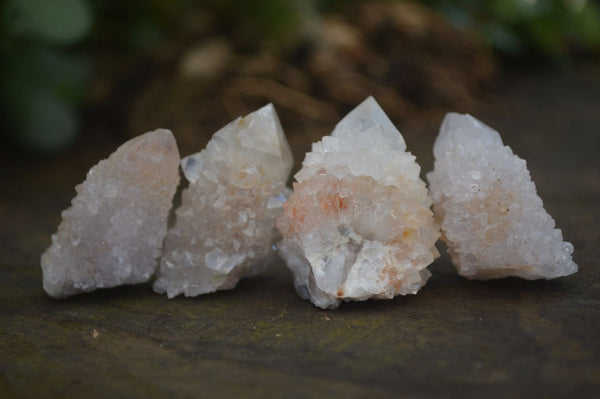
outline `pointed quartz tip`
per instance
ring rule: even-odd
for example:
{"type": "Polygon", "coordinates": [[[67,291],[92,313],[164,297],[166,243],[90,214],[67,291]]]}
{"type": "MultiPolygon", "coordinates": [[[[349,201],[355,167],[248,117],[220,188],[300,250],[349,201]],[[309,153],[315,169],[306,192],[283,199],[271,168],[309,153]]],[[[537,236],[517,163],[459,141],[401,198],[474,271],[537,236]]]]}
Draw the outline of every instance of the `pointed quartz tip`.
{"type": "Polygon", "coordinates": [[[253,148],[271,155],[275,160],[269,164],[265,164],[265,173],[271,176],[272,180],[286,180],[290,172],[293,165],[293,155],[273,103],[269,103],[244,118],[249,122],[248,131],[249,134],[243,136],[242,141],[242,145],[248,148],[253,148]]]}
{"type": "MultiPolygon", "coordinates": [[[[268,154],[274,159],[276,164],[284,167],[267,167],[265,173],[273,175],[274,180],[289,175],[293,162],[293,156],[274,106],[270,103],[247,115],[236,119],[215,133],[212,137],[221,137],[225,142],[236,141],[244,148],[268,154]]],[[[190,182],[195,182],[199,177],[200,173],[204,167],[205,160],[202,151],[186,157],[182,159],[181,166],[185,176],[190,182]]]]}
{"type": "Polygon", "coordinates": [[[291,157],[291,150],[285,138],[283,129],[273,103],[268,104],[242,118],[239,123],[241,127],[247,123],[248,130],[253,134],[245,136],[242,140],[242,144],[252,148],[256,148],[268,153],[270,153],[285,160],[291,157]]]}
{"type": "Polygon", "coordinates": [[[504,145],[498,132],[469,114],[463,114],[451,112],[446,114],[440,128],[439,134],[435,141],[434,148],[434,155],[436,159],[441,157],[446,152],[452,149],[457,142],[466,143],[477,141],[483,142],[485,144],[494,144],[504,145]]]}
{"type": "Polygon", "coordinates": [[[134,138],[123,144],[114,154],[126,154],[125,159],[132,161],[141,160],[155,164],[159,164],[165,162],[175,161],[179,162],[179,153],[174,136],[170,130],[166,129],[156,129],[156,130],[145,133],[134,138]]]}
{"type": "Polygon", "coordinates": [[[175,154],[179,155],[179,153],[174,135],[170,130],[161,128],[153,131],[148,132],[138,137],[147,142],[147,148],[152,152],[159,152],[167,154],[175,154]]]}
{"type": "Polygon", "coordinates": [[[272,119],[278,119],[276,111],[274,105],[271,103],[269,103],[255,111],[255,113],[259,114],[263,114],[268,117],[272,119]]]}
{"type": "Polygon", "coordinates": [[[373,128],[378,128],[383,139],[394,149],[403,151],[406,150],[406,145],[403,137],[400,132],[394,125],[374,98],[369,96],[342,119],[336,126],[330,136],[342,138],[352,138],[364,132],[374,134],[373,128]]]}

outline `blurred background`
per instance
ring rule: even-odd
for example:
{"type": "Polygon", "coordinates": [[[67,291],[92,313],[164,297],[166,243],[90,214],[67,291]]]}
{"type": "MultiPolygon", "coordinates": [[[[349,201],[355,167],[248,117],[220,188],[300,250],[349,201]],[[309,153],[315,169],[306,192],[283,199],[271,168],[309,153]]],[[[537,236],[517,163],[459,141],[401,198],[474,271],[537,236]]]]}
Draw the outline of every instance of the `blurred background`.
{"type": "Polygon", "coordinates": [[[466,397],[600,397],[600,266],[600,6],[598,0],[438,0],[414,1],[294,0],[0,0],[0,359],[0,398],[15,397],[127,397],[197,397],[199,392],[218,397],[466,397]],[[42,292],[40,258],[86,171],[129,138],[160,127],[174,131],[182,157],[201,150],[214,132],[232,120],[273,101],[294,153],[296,171],[313,142],[330,133],[339,119],[369,95],[373,95],[403,134],[424,175],[433,167],[432,148],[441,120],[448,111],[468,112],[500,131],[503,139],[526,162],[545,206],[574,248],[580,273],[564,280],[531,282],[515,279],[476,283],[459,278],[445,252],[431,267],[433,276],[421,294],[389,301],[354,303],[326,316],[298,298],[282,262],[274,262],[267,274],[242,282],[236,290],[195,298],[168,300],[153,294],[149,285],[103,290],[56,304],[42,292]]]}
{"type": "Polygon", "coordinates": [[[299,162],[311,142],[330,132],[338,119],[366,97],[373,94],[396,124],[417,126],[420,121],[439,120],[446,111],[471,111],[477,103],[488,102],[514,71],[552,70],[555,75],[582,68],[597,71],[600,54],[600,5],[590,0],[489,0],[366,1],[350,0],[163,0],[3,0],[1,4],[0,52],[0,108],[2,128],[1,144],[8,152],[53,158],[89,141],[118,143],[159,126],[174,130],[183,156],[200,150],[212,133],[232,119],[270,102],[275,104],[299,162]]]}

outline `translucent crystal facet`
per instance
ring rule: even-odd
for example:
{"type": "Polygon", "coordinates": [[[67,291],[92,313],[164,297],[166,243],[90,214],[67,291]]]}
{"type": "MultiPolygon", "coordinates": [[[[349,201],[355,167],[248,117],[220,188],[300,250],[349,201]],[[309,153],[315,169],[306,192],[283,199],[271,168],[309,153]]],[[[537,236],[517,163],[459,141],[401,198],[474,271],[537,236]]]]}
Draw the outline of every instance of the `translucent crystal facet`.
{"type": "Polygon", "coordinates": [[[523,159],[516,156],[508,146],[504,146],[499,133],[469,115],[449,113],[444,120],[434,146],[435,168],[428,175],[436,216],[441,222],[444,240],[447,244],[452,259],[460,274],[471,279],[489,279],[516,276],[528,279],[549,279],[577,272],[577,266],[572,260],[573,245],[563,241],[561,230],[555,228],[554,220],[545,210],[523,159]]]}
{"type": "Polygon", "coordinates": [[[419,179],[420,168],[411,154],[407,152],[402,136],[373,98],[369,97],[342,120],[330,135],[313,144],[311,152],[307,154],[301,170],[296,174],[293,194],[284,205],[284,212],[277,222],[284,239],[278,245],[280,253],[293,273],[295,287],[301,297],[322,308],[337,308],[341,301],[391,298],[397,295],[414,294],[425,284],[430,274],[426,268],[438,255],[434,245],[440,234],[429,208],[431,204],[424,181],[419,179]]]}
{"type": "Polygon", "coordinates": [[[176,212],[176,223],[169,231],[165,241],[165,254],[161,262],[158,278],[154,286],[155,291],[167,294],[170,298],[183,293],[188,297],[220,290],[233,288],[242,277],[256,274],[264,269],[274,252],[273,245],[278,236],[274,221],[280,213],[289,190],[285,187],[293,162],[292,154],[273,106],[270,104],[243,118],[238,118],[214,134],[206,148],[199,153],[184,158],[181,163],[185,176],[190,184],[182,193],[182,205],[176,212]]]}
{"type": "Polygon", "coordinates": [[[106,159],[90,169],[84,182],[76,187],[77,195],[72,201],[72,206],[62,213],[63,219],[52,239],[52,244],[42,256],[41,260],[44,288],[51,297],[59,298],[103,288],[148,281],[153,274],[161,253],[162,242],[167,230],[167,219],[179,178],[178,169],[179,155],[174,137],[169,130],[157,130],[137,137],[125,143],[106,159]]]}

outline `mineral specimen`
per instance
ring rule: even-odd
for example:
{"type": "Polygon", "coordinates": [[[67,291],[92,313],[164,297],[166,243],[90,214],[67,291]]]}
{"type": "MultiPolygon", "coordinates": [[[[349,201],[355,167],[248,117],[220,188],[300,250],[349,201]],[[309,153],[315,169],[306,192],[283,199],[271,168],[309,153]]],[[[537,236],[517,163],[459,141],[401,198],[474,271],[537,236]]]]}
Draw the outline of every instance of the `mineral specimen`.
{"type": "Polygon", "coordinates": [[[577,272],[577,266],[571,259],[573,245],[563,241],[561,230],[555,228],[555,222],[546,211],[527,170],[526,162],[514,154],[508,146],[504,146],[498,133],[471,116],[449,113],[444,120],[434,146],[435,163],[434,170],[427,175],[434,203],[434,210],[442,225],[443,240],[447,243],[450,255],[460,274],[470,279],[487,279],[517,276],[526,279],[549,279],[577,272]]]}
{"type": "Polygon", "coordinates": [[[278,237],[275,222],[276,217],[280,214],[289,189],[285,187],[293,162],[292,155],[273,106],[269,104],[243,118],[238,118],[214,134],[206,148],[199,153],[184,158],[181,163],[184,174],[190,186],[182,192],[182,205],[176,212],[176,223],[169,231],[165,240],[165,253],[160,265],[158,278],[154,285],[155,292],[166,293],[171,298],[182,293],[188,296],[194,296],[222,289],[233,289],[241,277],[257,274],[263,270],[274,253],[273,244],[278,237]]]}
{"type": "Polygon", "coordinates": [[[179,181],[178,167],[179,155],[174,137],[169,130],[157,130],[137,137],[121,145],[113,154],[90,169],[84,182],[76,187],[77,196],[72,200],[72,206],[62,213],[63,219],[52,239],[52,244],[41,257],[44,290],[54,298],[66,297],[77,293],[93,291],[97,288],[104,288],[147,281],[153,274],[161,254],[162,242],[167,230],[167,217],[172,204],[172,199],[179,181]]]}
{"type": "Polygon", "coordinates": [[[411,154],[407,152],[404,139],[373,98],[369,97],[342,120],[330,135],[313,145],[312,152],[307,154],[301,170],[296,174],[293,194],[284,205],[284,211],[278,220],[278,226],[284,238],[278,245],[281,254],[294,276],[294,285],[299,295],[321,308],[337,308],[341,301],[391,298],[396,295],[415,294],[426,282],[430,274],[426,267],[439,255],[434,245],[440,234],[430,209],[431,202],[424,182],[419,178],[420,168],[411,154]]]}

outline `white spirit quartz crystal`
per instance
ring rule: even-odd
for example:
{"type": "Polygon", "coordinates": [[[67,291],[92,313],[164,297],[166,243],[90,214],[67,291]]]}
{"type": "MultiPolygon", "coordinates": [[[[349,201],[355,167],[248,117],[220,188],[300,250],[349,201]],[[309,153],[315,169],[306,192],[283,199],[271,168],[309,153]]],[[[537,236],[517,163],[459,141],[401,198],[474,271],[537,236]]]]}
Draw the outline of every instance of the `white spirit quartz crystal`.
{"type": "Polygon", "coordinates": [[[369,97],[339,122],[331,135],[314,144],[304,160],[302,169],[295,175],[294,192],[284,205],[284,212],[277,222],[284,239],[278,244],[280,253],[293,273],[296,291],[303,298],[322,308],[336,309],[341,301],[391,298],[396,295],[415,294],[426,282],[430,275],[426,267],[439,255],[434,245],[440,234],[430,209],[431,202],[424,182],[419,178],[420,168],[412,154],[408,153],[402,136],[373,98],[369,97]]]}
{"type": "Polygon", "coordinates": [[[214,134],[204,150],[183,159],[181,165],[189,184],[182,194],[182,205],[176,212],[176,223],[169,231],[165,240],[165,252],[154,287],[156,292],[165,293],[171,298],[182,293],[189,297],[225,289],[233,289],[241,277],[254,275],[262,271],[274,254],[273,244],[278,237],[275,221],[280,212],[289,190],[286,185],[293,162],[292,154],[273,106],[269,104],[243,118],[238,118],[214,134]]]}
{"type": "Polygon", "coordinates": [[[126,284],[140,283],[149,280],[154,272],[161,254],[162,241],[167,231],[167,219],[179,178],[178,170],[179,156],[175,140],[170,131],[160,129],[134,138],[120,146],[113,154],[90,169],[84,182],[76,187],[77,196],[72,200],[72,206],[62,213],[63,219],[52,239],[52,244],[41,257],[44,290],[52,297],[60,298],[83,292],[126,284]]]}
{"type": "Polygon", "coordinates": [[[572,260],[573,245],[563,241],[561,230],[555,228],[554,220],[545,210],[526,166],[526,162],[514,154],[508,146],[504,146],[499,133],[469,115],[450,113],[444,119],[434,146],[435,163],[433,172],[428,175],[436,216],[441,222],[444,240],[447,244],[451,257],[460,274],[470,279],[488,279],[516,276],[526,279],[548,279],[569,275],[577,271],[577,266],[572,260]]]}

